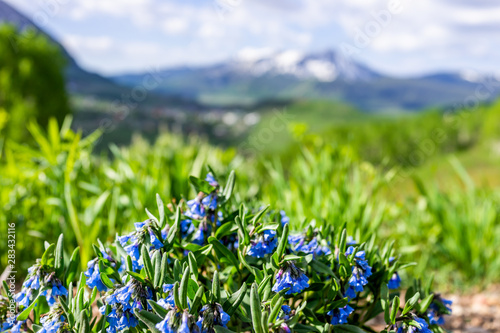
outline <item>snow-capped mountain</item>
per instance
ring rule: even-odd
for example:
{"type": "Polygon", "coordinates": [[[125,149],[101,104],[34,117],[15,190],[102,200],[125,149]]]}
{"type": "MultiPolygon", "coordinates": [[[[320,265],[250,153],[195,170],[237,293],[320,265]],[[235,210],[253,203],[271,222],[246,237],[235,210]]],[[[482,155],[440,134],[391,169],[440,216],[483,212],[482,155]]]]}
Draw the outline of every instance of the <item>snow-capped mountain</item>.
{"type": "Polygon", "coordinates": [[[254,57],[243,54],[238,57],[227,65],[233,70],[250,74],[256,76],[269,75],[291,75],[301,79],[313,79],[322,82],[332,82],[338,79],[353,81],[361,80],[362,81],[380,77],[380,75],[366,67],[354,62],[338,53],[330,50],[325,52],[308,55],[296,50],[289,50],[276,52],[266,56],[254,57]]]}
{"type": "MultiPolygon", "coordinates": [[[[157,92],[187,97],[206,104],[226,104],[257,103],[262,100],[273,99],[328,99],[346,102],[366,111],[418,110],[433,107],[444,107],[462,102],[468,96],[473,96],[482,76],[460,73],[439,73],[415,78],[396,78],[381,74],[354,60],[345,58],[339,53],[334,51],[306,54],[296,51],[276,51],[267,50],[265,53],[245,52],[227,61],[211,65],[198,67],[178,67],[166,69],[161,72],[162,80],[157,92]]],[[[133,87],[143,81],[147,73],[115,76],[114,81],[133,87]]],[[[493,99],[497,95],[492,93],[489,98],[493,99]]]]}

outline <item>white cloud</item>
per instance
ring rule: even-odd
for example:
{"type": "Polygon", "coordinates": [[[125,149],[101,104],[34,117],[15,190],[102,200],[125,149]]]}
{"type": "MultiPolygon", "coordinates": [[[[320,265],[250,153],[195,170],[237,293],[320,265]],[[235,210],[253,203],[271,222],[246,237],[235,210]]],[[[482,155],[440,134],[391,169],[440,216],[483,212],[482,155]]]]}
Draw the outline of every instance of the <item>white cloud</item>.
{"type": "Polygon", "coordinates": [[[182,18],[166,18],[162,25],[163,29],[167,34],[176,35],[184,33],[189,27],[189,22],[186,20],[182,18]]]}
{"type": "Polygon", "coordinates": [[[110,37],[104,36],[91,37],[89,36],[81,36],[69,34],[64,36],[62,41],[63,45],[69,49],[73,53],[91,52],[94,53],[106,53],[110,51],[114,46],[114,42],[110,37]]]}
{"type": "Polygon", "coordinates": [[[271,3],[265,0],[210,0],[204,3],[199,2],[148,0],[41,0],[34,6],[32,0],[6,0],[11,4],[25,10],[30,17],[39,12],[51,13],[50,29],[55,31],[78,57],[100,69],[110,71],[121,69],[127,64],[146,67],[160,64],[205,63],[231,57],[239,52],[249,57],[258,55],[258,50],[271,50],[300,49],[306,52],[328,47],[335,48],[342,42],[354,43],[360,32],[380,27],[369,39],[369,43],[360,50],[359,57],[373,66],[386,70],[408,72],[461,64],[483,68],[494,67],[500,70],[500,65],[492,60],[487,64],[482,58],[500,58],[500,51],[491,46],[500,44],[500,21],[500,2],[491,0],[319,0],[276,0],[271,3]],[[102,37],[88,36],[88,22],[96,18],[108,20],[102,37]],[[391,9],[390,4],[400,3],[401,12],[391,14],[389,19],[385,21],[384,14],[391,9]],[[80,30],[65,31],[70,19],[73,27],[80,26],[80,30]],[[111,59],[112,55],[123,60],[105,64],[103,59],[111,59]],[[49,3],[58,3],[54,11],[49,12],[49,3]],[[123,22],[130,22],[130,26],[123,29],[123,22]],[[96,56],[104,53],[111,55],[105,58],[96,56]],[[395,63],[400,63],[399,69],[395,67],[395,63]],[[125,37],[123,30],[129,33],[125,37]],[[182,36],[182,43],[177,40],[182,36]]]}

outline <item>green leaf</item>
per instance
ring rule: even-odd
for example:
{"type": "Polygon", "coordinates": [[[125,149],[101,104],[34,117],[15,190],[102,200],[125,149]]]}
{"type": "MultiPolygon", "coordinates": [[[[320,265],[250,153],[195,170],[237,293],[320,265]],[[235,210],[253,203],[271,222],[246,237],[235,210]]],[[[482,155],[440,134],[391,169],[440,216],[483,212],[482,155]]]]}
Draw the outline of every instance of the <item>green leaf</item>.
{"type": "Polygon", "coordinates": [[[238,230],[238,226],[234,224],[231,222],[227,222],[217,228],[217,230],[215,234],[215,236],[217,239],[221,239],[223,237],[231,234],[238,230]]]}
{"type": "Polygon", "coordinates": [[[398,296],[395,296],[393,300],[392,305],[390,316],[390,321],[393,326],[396,322],[396,320],[397,314],[399,310],[399,306],[400,300],[398,296]]]}
{"type": "Polygon", "coordinates": [[[212,236],[208,238],[208,242],[213,245],[219,259],[220,260],[225,259],[229,260],[229,262],[237,268],[239,267],[239,263],[238,261],[232,252],[218,240],[214,237],[212,236]]]}
{"type": "Polygon", "coordinates": [[[188,307],[188,283],[190,276],[190,269],[188,265],[184,270],[180,285],[180,291],[179,289],[180,295],[179,293],[180,299],[180,305],[179,305],[181,309],[187,309],[188,307]]]}
{"type": "Polygon", "coordinates": [[[163,202],[160,196],[157,192],[156,197],[159,214],[159,224],[161,229],[163,229],[165,226],[165,207],[163,202]]]}
{"type": "Polygon", "coordinates": [[[407,301],[404,308],[402,312],[402,316],[403,316],[414,308],[415,304],[417,303],[420,298],[420,294],[421,293],[417,292],[407,301]]]}
{"type": "Polygon", "coordinates": [[[145,283],[146,283],[146,281],[143,276],[135,272],[131,271],[126,271],[127,273],[128,274],[135,279],[140,282],[145,283]]]}
{"type": "Polygon", "coordinates": [[[212,186],[205,180],[203,180],[193,176],[190,176],[189,178],[197,193],[198,192],[202,192],[206,194],[208,194],[212,193],[215,189],[216,188],[212,186]]]}
{"type": "Polygon", "coordinates": [[[190,313],[193,315],[198,314],[198,310],[201,304],[203,297],[204,287],[202,286],[201,285],[196,293],[191,306],[190,313]]]}
{"type": "Polygon", "coordinates": [[[221,295],[220,286],[219,275],[218,271],[215,271],[213,276],[212,287],[212,293],[215,302],[220,303],[221,301],[221,295]]]}
{"type": "Polygon", "coordinates": [[[174,241],[178,230],[180,229],[181,215],[181,211],[179,206],[177,206],[174,225],[172,224],[169,230],[169,232],[167,236],[167,243],[171,245],[174,241]]]}
{"type": "Polygon", "coordinates": [[[80,251],[79,253],[80,248],[78,246],[73,252],[67,269],[65,275],[65,276],[66,285],[70,285],[68,284],[73,281],[77,273],[80,263],[80,251]]]}
{"type": "Polygon", "coordinates": [[[47,248],[42,256],[41,263],[43,266],[54,267],[55,257],[54,253],[55,245],[56,244],[49,244],[51,245],[47,248]]]}
{"type": "Polygon", "coordinates": [[[272,259],[275,265],[278,266],[285,251],[286,247],[288,243],[289,225],[285,224],[277,249],[273,255],[272,254],[272,259]]]}
{"type": "Polygon", "coordinates": [[[232,170],[229,176],[225,187],[223,193],[222,193],[224,197],[226,202],[229,201],[232,195],[234,189],[235,181],[235,174],[234,170],[232,170]]]}
{"type": "Polygon", "coordinates": [[[162,257],[161,262],[161,273],[160,282],[159,286],[163,285],[164,282],[165,284],[165,279],[168,275],[169,268],[168,263],[168,254],[164,254],[162,257]]]}
{"type": "Polygon", "coordinates": [[[270,315],[268,319],[268,324],[273,324],[276,320],[279,313],[283,304],[284,298],[283,296],[280,296],[278,300],[275,302],[274,306],[272,306],[270,315]]]}
{"type": "MultiPolygon", "coordinates": [[[[244,225],[243,226],[243,222],[239,216],[235,216],[235,221],[237,225],[241,235],[240,238],[244,239],[243,240],[242,245],[249,245],[250,243],[250,239],[248,231],[244,225]]],[[[244,218],[244,213],[242,213],[243,215],[244,218]]]]}
{"type": "Polygon", "coordinates": [[[428,296],[423,300],[422,301],[419,306],[419,311],[422,315],[423,314],[425,313],[432,302],[434,298],[434,294],[431,294],[428,296]]]}
{"type": "Polygon", "coordinates": [[[156,289],[162,285],[161,277],[162,279],[161,260],[162,262],[161,253],[157,250],[153,256],[154,268],[154,282],[153,284],[156,289]]]}
{"type": "Polygon", "coordinates": [[[237,333],[221,326],[217,325],[216,325],[213,327],[216,333],[237,333]]]}
{"type": "Polygon", "coordinates": [[[188,256],[188,261],[191,273],[193,275],[194,279],[194,280],[198,280],[198,268],[196,259],[193,253],[189,251],[188,256]]]}
{"type": "Polygon", "coordinates": [[[163,320],[162,318],[155,314],[144,310],[139,311],[138,309],[134,309],[134,312],[137,318],[141,321],[150,329],[152,333],[162,333],[156,328],[156,324],[157,324],[163,320]]]}
{"type": "Polygon", "coordinates": [[[106,274],[101,272],[100,277],[101,280],[104,285],[109,288],[112,289],[114,288],[114,284],[113,283],[106,274]]]}
{"type": "Polygon", "coordinates": [[[345,253],[346,249],[346,248],[347,230],[344,228],[341,234],[339,242],[339,252],[341,253],[345,253]]]}
{"type": "Polygon", "coordinates": [[[251,311],[252,323],[255,333],[264,333],[264,331],[262,327],[262,312],[260,299],[257,291],[258,287],[256,283],[253,283],[251,287],[250,298],[250,307],[251,311]]]}
{"type": "Polygon", "coordinates": [[[245,298],[247,289],[247,285],[248,284],[244,283],[243,284],[238,291],[230,296],[225,302],[223,307],[226,313],[230,316],[232,316],[236,311],[245,298]]]}
{"type": "Polygon", "coordinates": [[[64,270],[64,255],[63,250],[64,242],[64,238],[63,234],[61,234],[58,239],[58,240],[55,251],[55,259],[54,266],[56,273],[56,275],[60,278],[62,278],[62,274],[64,270]]]}
{"type": "Polygon", "coordinates": [[[89,318],[86,310],[82,310],[80,314],[80,327],[78,331],[78,333],[90,333],[90,329],[89,318]]]}
{"type": "Polygon", "coordinates": [[[161,317],[164,318],[168,312],[167,310],[155,302],[156,301],[151,300],[147,300],[148,304],[149,303],[153,310],[157,314],[161,317]]]}
{"type": "Polygon", "coordinates": [[[20,313],[17,318],[18,321],[22,321],[26,320],[29,316],[34,307],[37,305],[38,300],[40,296],[37,296],[32,302],[29,306],[20,313]]]}
{"type": "Polygon", "coordinates": [[[315,259],[313,259],[310,264],[311,267],[318,272],[321,273],[329,275],[335,278],[337,277],[330,267],[323,263],[315,259]]]}
{"type": "Polygon", "coordinates": [[[181,302],[179,298],[180,298],[179,287],[179,282],[175,282],[172,293],[173,293],[174,297],[174,304],[179,307],[180,307],[182,303],[181,302]]]}
{"type": "Polygon", "coordinates": [[[265,207],[260,211],[256,214],[252,220],[252,224],[255,225],[257,224],[268,209],[269,209],[270,205],[268,205],[265,207]]]}
{"type": "Polygon", "coordinates": [[[141,248],[141,256],[143,260],[145,271],[146,269],[146,274],[150,281],[154,281],[154,269],[152,265],[150,255],[146,245],[143,244],[141,248]]]}
{"type": "Polygon", "coordinates": [[[333,328],[335,333],[367,333],[367,331],[366,331],[361,328],[360,327],[346,324],[343,324],[339,325],[334,325],[333,328]]]}

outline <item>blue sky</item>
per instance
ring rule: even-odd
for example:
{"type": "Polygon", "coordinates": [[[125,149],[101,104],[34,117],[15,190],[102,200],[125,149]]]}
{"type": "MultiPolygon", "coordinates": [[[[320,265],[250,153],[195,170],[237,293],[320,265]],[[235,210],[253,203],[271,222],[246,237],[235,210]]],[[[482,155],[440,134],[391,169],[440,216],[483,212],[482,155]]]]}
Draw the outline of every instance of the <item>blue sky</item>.
{"type": "Polygon", "coordinates": [[[214,0],[170,1],[156,0],[6,0],[60,40],[81,65],[88,69],[104,74],[131,72],[181,65],[201,65],[241,56],[265,54],[275,50],[297,50],[311,52],[335,49],[384,73],[400,76],[411,76],[436,71],[461,71],[471,74],[477,73],[500,74],[500,1],[492,0],[214,0]]]}

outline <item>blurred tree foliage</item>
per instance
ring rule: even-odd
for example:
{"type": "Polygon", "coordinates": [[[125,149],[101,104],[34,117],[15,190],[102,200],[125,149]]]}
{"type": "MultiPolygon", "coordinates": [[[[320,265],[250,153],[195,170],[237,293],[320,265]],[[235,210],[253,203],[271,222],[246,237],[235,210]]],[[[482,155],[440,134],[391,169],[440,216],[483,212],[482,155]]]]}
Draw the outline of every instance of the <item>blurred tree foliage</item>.
{"type": "Polygon", "coordinates": [[[18,142],[28,138],[26,124],[28,119],[35,119],[41,125],[45,127],[48,123],[49,118],[53,117],[62,122],[64,118],[70,111],[68,99],[65,88],[65,80],[63,74],[65,60],[60,51],[59,47],[51,42],[44,36],[33,30],[27,29],[19,32],[15,27],[3,24],[0,28],[0,131],[5,137],[18,142]]]}

